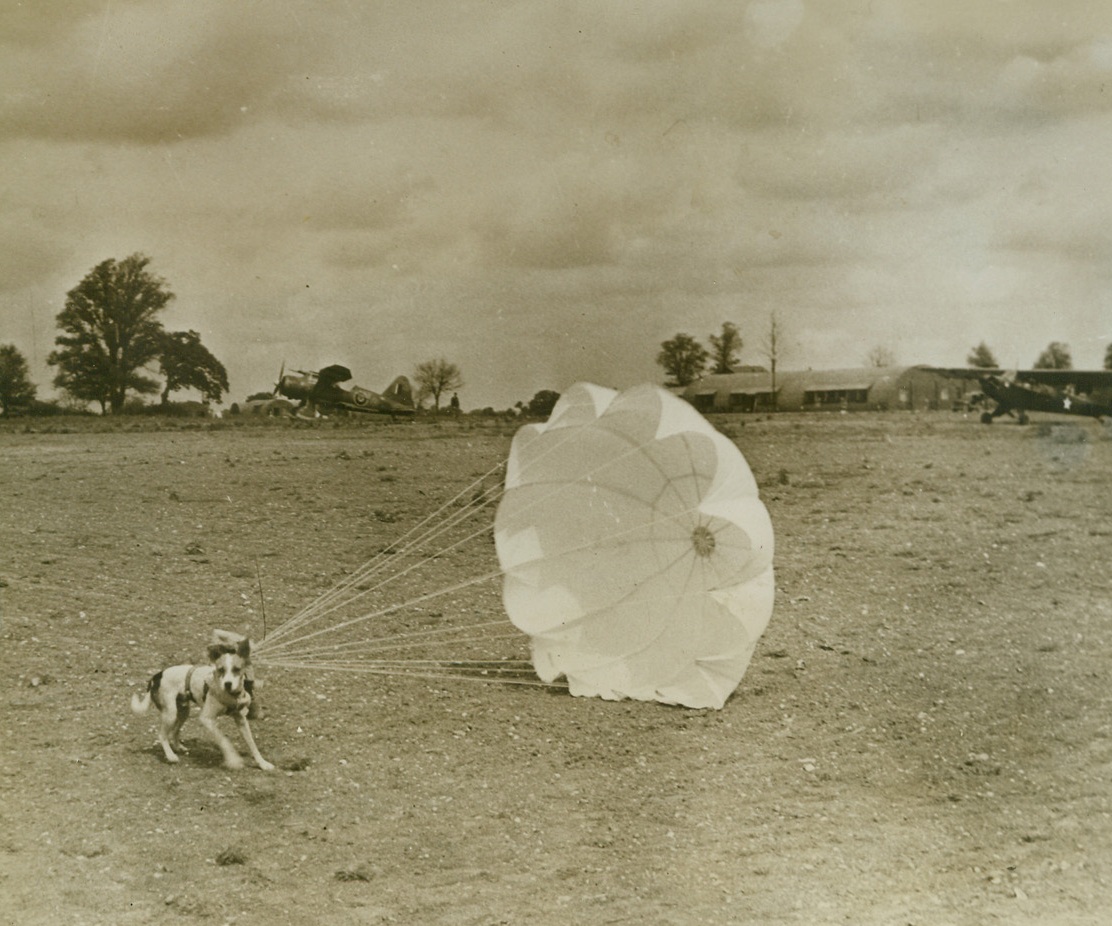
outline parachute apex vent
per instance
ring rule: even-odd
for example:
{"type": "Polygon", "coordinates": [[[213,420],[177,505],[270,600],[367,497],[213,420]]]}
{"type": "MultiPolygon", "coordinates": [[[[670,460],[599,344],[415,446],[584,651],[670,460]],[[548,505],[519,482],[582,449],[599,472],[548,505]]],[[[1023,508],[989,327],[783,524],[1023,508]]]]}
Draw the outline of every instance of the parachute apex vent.
{"type": "Polygon", "coordinates": [[[713,552],[716,545],[714,534],[705,525],[699,525],[692,531],[692,544],[697,555],[703,558],[709,557],[713,552]]]}

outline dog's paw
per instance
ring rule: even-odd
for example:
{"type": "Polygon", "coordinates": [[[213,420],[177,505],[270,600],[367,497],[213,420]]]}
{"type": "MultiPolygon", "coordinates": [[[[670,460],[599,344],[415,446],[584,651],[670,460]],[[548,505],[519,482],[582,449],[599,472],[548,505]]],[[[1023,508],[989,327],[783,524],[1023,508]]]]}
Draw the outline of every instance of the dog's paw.
{"type": "Polygon", "coordinates": [[[225,759],[225,767],[231,770],[240,770],[245,766],[242,758],[238,756],[232,757],[230,756],[225,759]]]}
{"type": "Polygon", "coordinates": [[[275,770],[275,765],[269,761],[263,760],[258,761],[258,767],[264,771],[270,772],[275,770]]]}

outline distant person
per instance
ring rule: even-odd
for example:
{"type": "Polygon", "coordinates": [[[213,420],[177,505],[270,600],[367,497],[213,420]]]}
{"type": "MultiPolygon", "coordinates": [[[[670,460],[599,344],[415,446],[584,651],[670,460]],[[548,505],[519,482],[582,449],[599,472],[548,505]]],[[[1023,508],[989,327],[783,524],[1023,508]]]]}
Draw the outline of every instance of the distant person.
{"type": "Polygon", "coordinates": [[[460,402],[457,393],[453,393],[450,402],[450,408],[452,416],[457,417],[460,415],[460,402]]]}

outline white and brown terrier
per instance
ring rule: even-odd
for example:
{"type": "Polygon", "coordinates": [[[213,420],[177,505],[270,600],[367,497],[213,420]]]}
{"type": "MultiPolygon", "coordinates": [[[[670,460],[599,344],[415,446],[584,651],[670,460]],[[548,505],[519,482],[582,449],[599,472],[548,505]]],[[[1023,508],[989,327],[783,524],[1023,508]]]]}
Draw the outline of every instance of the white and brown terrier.
{"type": "MultiPolygon", "coordinates": [[[[151,678],[143,695],[133,694],[130,707],[137,714],[144,714],[152,703],[161,711],[158,740],[169,763],[178,763],[178,752],[185,752],[180,742],[181,728],[188,718],[192,703],[200,706],[200,721],[222,752],[225,766],[231,769],[243,768],[243,760],[229,739],[217,728],[216,719],[225,714],[232,715],[255,762],[260,769],[271,771],[276,767],[261,756],[247,720],[251,708],[253,683],[249,676],[250,658],[250,641],[239,637],[236,642],[213,642],[208,649],[210,665],[176,665],[158,672],[151,678]]],[[[231,636],[218,631],[214,639],[227,639],[231,636]]]]}

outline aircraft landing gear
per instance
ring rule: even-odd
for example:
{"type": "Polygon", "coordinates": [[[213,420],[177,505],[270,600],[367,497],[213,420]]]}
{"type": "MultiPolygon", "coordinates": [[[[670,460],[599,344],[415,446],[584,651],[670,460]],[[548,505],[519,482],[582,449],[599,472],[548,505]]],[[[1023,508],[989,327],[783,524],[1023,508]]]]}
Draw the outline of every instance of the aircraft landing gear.
{"type": "Polygon", "coordinates": [[[985,411],[980,414],[980,420],[982,424],[993,424],[994,417],[991,412],[985,411]]]}

